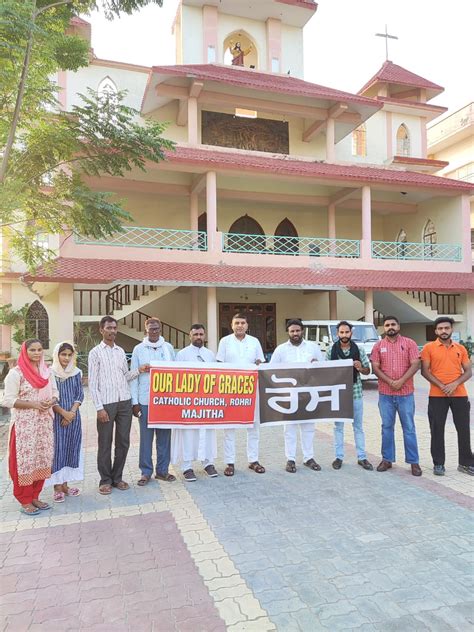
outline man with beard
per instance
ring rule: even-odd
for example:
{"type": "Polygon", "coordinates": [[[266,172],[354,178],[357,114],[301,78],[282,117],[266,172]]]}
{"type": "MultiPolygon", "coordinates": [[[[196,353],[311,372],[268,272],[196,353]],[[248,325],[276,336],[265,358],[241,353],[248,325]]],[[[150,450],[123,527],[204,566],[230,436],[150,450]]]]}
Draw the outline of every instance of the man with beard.
{"type": "MultiPolygon", "coordinates": [[[[170,460],[171,429],[148,428],[148,409],[150,386],[150,377],[149,373],[140,377],[131,387],[133,415],[139,419],[140,431],[139,466],[141,473],[141,478],[136,482],[140,486],[145,486],[150,481],[153,470],[153,460],[152,455],[154,438],[156,445],[156,479],[172,482],[177,478],[168,472],[170,460]]],[[[143,341],[134,347],[131,362],[132,369],[144,363],[149,365],[151,361],[173,361],[175,354],[172,345],[165,341],[161,333],[162,329],[161,322],[157,317],[150,317],[145,322],[145,328],[146,336],[143,341]]]]}
{"type": "MultiPolygon", "coordinates": [[[[248,334],[248,320],[246,314],[238,313],[233,316],[231,323],[232,334],[225,336],[220,340],[216,357],[218,362],[234,363],[241,366],[258,365],[265,360],[261,344],[257,338],[248,334]]],[[[258,423],[247,429],[247,453],[250,469],[259,474],[265,473],[265,467],[258,462],[259,444],[259,425],[258,423]]],[[[235,472],[235,429],[225,429],[224,434],[224,455],[227,465],[224,471],[224,476],[233,476],[235,472]]]]}
{"type": "Polygon", "coordinates": [[[470,405],[464,383],[472,377],[472,367],[465,347],[453,341],[452,338],[454,319],[444,316],[436,319],[434,324],[437,340],[427,343],[424,347],[421,354],[422,366],[422,374],[431,384],[429,396],[428,413],[431,435],[431,451],[434,467],[434,474],[440,476],[445,475],[445,446],[444,433],[448,410],[451,409],[452,415],[458,438],[458,470],[463,473],[474,476],[474,458],[471,450],[470,437],[470,405]]]}
{"type": "MultiPolygon", "coordinates": [[[[363,429],[363,394],[360,374],[368,375],[370,371],[370,364],[364,349],[351,340],[352,336],[352,325],[346,321],[340,321],[336,326],[338,339],[327,352],[326,359],[331,360],[353,359],[353,407],[354,411],[353,430],[358,462],[363,469],[371,471],[374,467],[367,459],[365,448],[365,437],[363,429]]],[[[334,429],[335,454],[336,458],[331,466],[336,470],[341,469],[344,457],[344,422],[335,422],[334,429]]]]}
{"type": "MultiPolygon", "coordinates": [[[[196,481],[196,476],[192,467],[192,462],[200,459],[205,472],[211,479],[218,476],[214,463],[217,454],[216,443],[216,433],[215,429],[194,428],[173,430],[172,436],[171,459],[173,464],[181,462],[181,466],[184,478],[186,482],[196,481]]],[[[191,344],[178,352],[176,358],[176,362],[215,362],[215,354],[204,346],[206,334],[203,324],[196,323],[192,325],[189,334],[191,344]]]]}
{"type": "Polygon", "coordinates": [[[384,472],[391,468],[395,458],[395,441],[394,430],[397,411],[402,426],[406,463],[411,464],[411,473],[415,476],[422,476],[422,471],[419,465],[419,459],[414,417],[415,412],[414,389],[413,377],[420,367],[419,350],[414,340],[400,335],[400,322],[395,316],[386,316],[383,325],[385,337],[374,345],[371,355],[371,359],[373,371],[378,378],[379,398],[379,409],[382,420],[382,460],[378,466],[377,471],[384,472]]]}
{"type": "MultiPolygon", "coordinates": [[[[300,319],[292,319],[287,322],[288,341],[278,346],[273,354],[269,364],[278,364],[290,362],[308,362],[320,361],[324,359],[319,346],[315,343],[303,339],[304,326],[300,319]]],[[[315,471],[321,471],[321,466],[314,460],[314,449],[313,445],[315,429],[315,424],[310,422],[298,424],[284,424],[285,451],[287,460],[286,471],[290,473],[296,473],[297,425],[300,430],[300,438],[304,465],[315,471]]]]}

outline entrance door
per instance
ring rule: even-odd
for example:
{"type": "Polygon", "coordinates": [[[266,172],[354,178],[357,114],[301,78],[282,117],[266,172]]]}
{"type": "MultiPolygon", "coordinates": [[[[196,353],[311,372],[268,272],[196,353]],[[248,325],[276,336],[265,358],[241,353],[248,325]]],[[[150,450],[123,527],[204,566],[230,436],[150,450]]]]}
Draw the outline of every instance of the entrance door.
{"type": "Polygon", "coordinates": [[[232,317],[236,313],[246,313],[249,325],[248,333],[253,336],[259,339],[264,353],[272,353],[276,346],[276,304],[272,303],[257,303],[247,304],[219,303],[219,333],[221,338],[232,333],[231,324],[232,317]]]}

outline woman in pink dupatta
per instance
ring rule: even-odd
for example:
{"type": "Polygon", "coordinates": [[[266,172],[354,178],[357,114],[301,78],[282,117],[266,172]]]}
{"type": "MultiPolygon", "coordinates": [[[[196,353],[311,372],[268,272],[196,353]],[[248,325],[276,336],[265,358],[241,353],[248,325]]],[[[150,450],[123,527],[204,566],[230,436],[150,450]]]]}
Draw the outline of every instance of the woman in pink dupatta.
{"type": "Polygon", "coordinates": [[[53,412],[52,407],[57,401],[58,393],[54,377],[44,361],[43,349],[40,341],[36,339],[28,339],[22,345],[17,366],[10,370],[5,380],[5,387],[3,405],[12,409],[12,425],[9,446],[9,470],[13,483],[13,494],[21,505],[20,511],[28,515],[35,515],[44,510],[50,509],[50,505],[38,499],[46,479],[50,477],[54,451],[53,412]]]}

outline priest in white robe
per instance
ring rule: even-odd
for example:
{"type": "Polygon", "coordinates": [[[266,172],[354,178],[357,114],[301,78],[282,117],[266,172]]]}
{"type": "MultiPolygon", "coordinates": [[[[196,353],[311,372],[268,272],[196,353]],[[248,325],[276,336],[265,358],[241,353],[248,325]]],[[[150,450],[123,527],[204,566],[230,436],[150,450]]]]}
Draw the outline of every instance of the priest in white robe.
{"type": "MultiPolygon", "coordinates": [[[[193,469],[193,461],[200,460],[206,474],[212,478],[218,476],[214,463],[217,453],[216,433],[214,429],[192,428],[188,429],[175,429],[172,434],[171,459],[173,464],[180,464],[185,481],[190,482],[196,481],[196,476],[193,469]]],[[[204,346],[206,333],[203,324],[193,324],[190,330],[190,345],[179,351],[176,356],[176,362],[215,362],[215,354],[204,346]]]]}

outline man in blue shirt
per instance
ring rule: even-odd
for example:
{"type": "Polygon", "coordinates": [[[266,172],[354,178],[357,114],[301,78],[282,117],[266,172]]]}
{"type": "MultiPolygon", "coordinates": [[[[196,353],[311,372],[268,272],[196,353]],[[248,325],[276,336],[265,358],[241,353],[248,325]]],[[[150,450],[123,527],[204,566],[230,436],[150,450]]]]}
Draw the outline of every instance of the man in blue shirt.
{"type": "MultiPolygon", "coordinates": [[[[152,454],[154,437],[156,437],[156,479],[172,482],[177,479],[168,472],[170,461],[171,429],[151,429],[147,427],[148,419],[148,408],[150,384],[150,373],[143,373],[131,384],[131,392],[133,411],[133,415],[139,419],[140,431],[139,465],[142,475],[137,484],[144,487],[150,480],[153,472],[153,463],[152,454]]],[[[144,364],[149,364],[153,361],[175,361],[175,354],[172,345],[165,341],[161,334],[161,321],[154,316],[145,321],[145,330],[147,335],[142,342],[135,346],[132,354],[131,365],[132,370],[144,364]]]]}

